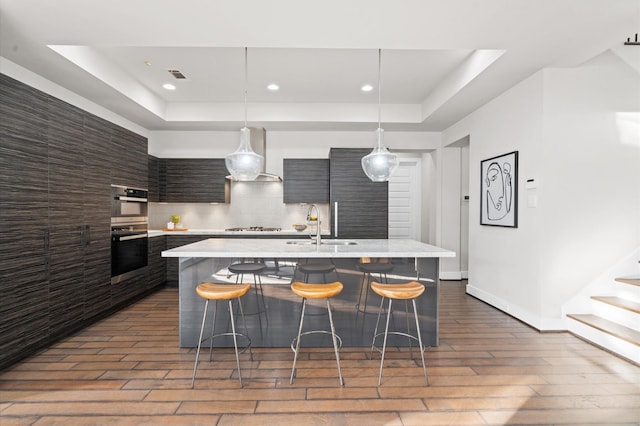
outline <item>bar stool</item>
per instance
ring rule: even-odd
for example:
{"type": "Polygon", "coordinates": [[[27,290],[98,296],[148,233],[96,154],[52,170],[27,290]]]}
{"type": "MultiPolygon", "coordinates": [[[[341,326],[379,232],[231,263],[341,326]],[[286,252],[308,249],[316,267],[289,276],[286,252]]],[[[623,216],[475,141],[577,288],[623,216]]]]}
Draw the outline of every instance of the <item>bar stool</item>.
{"type": "Polygon", "coordinates": [[[356,307],[357,310],[356,315],[356,321],[359,311],[366,315],[368,296],[372,279],[372,274],[378,274],[378,278],[379,282],[387,282],[387,274],[393,270],[394,266],[388,258],[381,258],[376,261],[372,261],[372,258],[361,258],[357,265],[358,270],[364,273],[363,274],[359,297],[356,307]],[[365,296],[364,307],[361,309],[362,294],[364,292],[365,296]]]}
{"type": "Polygon", "coordinates": [[[374,292],[382,297],[371,348],[371,356],[373,353],[374,348],[381,352],[381,360],[379,374],[378,386],[380,387],[388,334],[393,334],[407,337],[418,341],[420,349],[422,364],[426,385],[429,385],[427,377],[424,353],[425,348],[422,342],[415,299],[423,294],[425,290],[424,285],[416,281],[399,284],[385,284],[373,281],[370,286],[374,292]],[[416,326],[416,336],[410,334],[408,329],[407,333],[396,331],[389,331],[389,322],[392,312],[392,300],[405,300],[405,311],[408,318],[408,311],[406,303],[409,299],[412,301],[416,326]],[[384,333],[378,333],[378,327],[385,298],[389,299],[385,329],[384,333]],[[375,346],[375,340],[380,335],[384,335],[382,350],[375,346]]]}
{"type": "Polygon", "coordinates": [[[294,352],[294,357],[290,381],[291,385],[296,372],[296,366],[297,358],[300,348],[300,343],[302,336],[319,333],[331,335],[337,364],[340,385],[344,387],[344,381],[341,373],[339,351],[342,346],[342,339],[336,334],[332,316],[330,299],[335,296],[341,293],[343,289],[343,283],[337,282],[321,284],[311,284],[299,282],[293,282],[290,287],[294,293],[302,298],[302,304],[297,337],[291,342],[291,348],[294,352]],[[322,330],[313,330],[302,333],[307,299],[324,299],[326,300],[330,326],[330,331],[322,330]]]}
{"type": "Polygon", "coordinates": [[[244,282],[244,274],[253,275],[253,282],[256,299],[256,304],[257,310],[254,312],[247,313],[247,315],[258,315],[260,328],[262,331],[261,319],[260,315],[265,312],[265,317],[268,323],[268,317],[266,317],[266,306],[262,284],[261,275],[267,268],[266,264],[261,262],[242,262],[229,265],[228,270],[231,273],[236,274],[236,284],[244,282]]]}
{"type": "Polygon", "coordinates": [[[213,342],[216,337],[229,336],[233,337],[234,346],[240,385],[242,388],[242,382],[239,357],[237,338],[242,337],[247,340],[247,345],[242,348],[243,353],[248,348],[250,352],[250,359],[253,359],[250,340],[242,306],[241,297],[245,295],[251,288],[251,284],[243,284],[239,285],[231,284],[218,284],[206,282],[199,284],[196,288],[196,293],[206,300],[203,315],[200,334],[193,371],[191,387],[194,385],[199,356],[201,345],[204,340],[210,340],[210,362],[213,346],[213,342]],[[218,308],[218,301],[228,301],[230,319],[232,330],[233,331],[214,335],[216,319],[218,308]],[[210,300],[214,300],[216,303],[211,332],[211,336],[203,340],[203,335],[205,326],[208,307],[210,300]],[[236,333],[232,302],[237,299],[246,334],[236,333]]]}
{"type": "Polygon", "coordinates": [[[298,264],[298,270],[302,273],[304,277],[303,279],[305,283],[309,283],[309,276],[313,274],[322,274],[324,283],[328,282],[327,278],[327,274],[332,273],[336,273],[336,280],[338,280],[338,277],[335,265],[331,262],[317,262],[315,263],[304,263],[298,264]]]}

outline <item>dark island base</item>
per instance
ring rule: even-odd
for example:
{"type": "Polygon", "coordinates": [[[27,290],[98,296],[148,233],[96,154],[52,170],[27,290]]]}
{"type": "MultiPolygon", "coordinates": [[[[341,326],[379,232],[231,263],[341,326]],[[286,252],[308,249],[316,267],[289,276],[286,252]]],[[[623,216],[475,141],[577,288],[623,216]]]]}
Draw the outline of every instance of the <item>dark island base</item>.
{"type": "MultiPolygon", "coordinates": [[[[277,272],[273,267],[267,273],[263,280],[264,297],[267,308],[266,313],[256,314],[256,294],[253,288],[243,299],[243,304],[247,326],[253,347],[288,347],[296,335],[301,308],[301,299],[291,291],[289,281],[293,268],[282,264],[277,272]]],[[[344,285],[343,293],[331,300],[333,318],[337,333],[341,338],[344,347],[363,347],[371,346],[381,299],[373,292],[369,292],[366,314],[356,309],[363,274],[356,270],[354,259],[337,259],[335,262],[338,268],[339,279],[344,285]]],[[[423,343],[427,346],[437,346],[437,298],[437,283],[420,280],[426,287],[425,293],[417,299],[417,306],[423,343]]],[[[325,299],[308,301],[303,331],[323,329],[330,330],[325,299]]],[[[407,332],[407,318],[411,334],[415,334],[415,324],[411,302],[408,303],[408,319],[405,313],[405,301],[394,301],[390,329],[407,332]]],[[[416,278],[412,259],[394,259],[395,269],[388,277],[389,282],[406,282],[416,278]]],[[[331,335],[314,334],[305,336],[302,340],[302,347],[332,347],[331,335]]],[[[230,326],[227,303],[220,303],[215,333],[230,332],[230,326]]],[[[417,346],[417,342],[398,336],[389,336],[388,345],[397,346],[417,346]]],[[[211,303],[204,335],[210,335],[213,310],[211,303]]],[[[233,346],[232,340],[225,338],[218,338],[214,346],[233,346]]],[[[384,314],[380,321],[379,332],[384,330],[386,316],[384,314]]],[[[236,327],[243,330],[242,323],[238,315],[236,327]]],[[[382,335],[376,343],[382,347],[382,335]]],[[[321,277],[312,276],[311,283],[321,277]]],[[[199,302],[204,306],[204,299],[199,302]]],[[[238,311],[234,304],[234,311],[238,311]]],[[[194,343],[197,344],[197,335],[194,343]]],[[[328,277],[333,280],[335,276],[328,277]]]]}

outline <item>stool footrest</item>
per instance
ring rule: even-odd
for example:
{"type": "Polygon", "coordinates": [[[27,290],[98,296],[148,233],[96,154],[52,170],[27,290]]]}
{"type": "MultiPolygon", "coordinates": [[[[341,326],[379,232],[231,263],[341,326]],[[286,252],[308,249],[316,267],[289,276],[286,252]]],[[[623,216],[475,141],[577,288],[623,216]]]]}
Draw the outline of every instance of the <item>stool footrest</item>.
{"type": "MultiPolygon", "coordinates": [[[[330,336],[332,336],[332,335],[331,331],[321,330],[313,330],[301,333],[300,338],[302,341],[302,336],[314,334],[326,334],[330,336]]],[[[342,340],[340,336],[336,334],[335,337],[338,344],[338,349],[339,351],[342,347],[342,340]]],[[[297,339],[295,336],[291,343],[291,348],[294,353],[297,352],[295,348],[297,339]]]]}
{"type": "MultiPolygon", "coordinates": [[[[216,338],[227,336],[232,338],[233,336],[240,337],[246,340],[246,345],[242,346],[243,347],[238,346],[238,353],[243,353],[251,347],[251,341],[250,337],[242,333],[225,332],[227,333],[220,333],[213,336],[209,336],[201,340],[200,344],[207,341],[210,341],[214,342],[216,338]]],[[[252,359],[252,353],[251,356],[252,359]]]]}
{"type": "MultiPolygon", "coordinates": [[[[419,340],[417,336],[402,332],[398,331],[389,331],[386,335],[396,335],[406,337],[411,339],[417,342],[419,342],[419,340]]],[[[379,347],[375,345],[375,340],[380,336],[384,336],[385,334],[384,332],[380,333],[379,333],[374,336],[372,346],[372,350],[374,349],[381,353],[382,353],[382,349],[379,347]]],[[[426,349],[426,346],[420,349],[423,353],[426,349]]]]}

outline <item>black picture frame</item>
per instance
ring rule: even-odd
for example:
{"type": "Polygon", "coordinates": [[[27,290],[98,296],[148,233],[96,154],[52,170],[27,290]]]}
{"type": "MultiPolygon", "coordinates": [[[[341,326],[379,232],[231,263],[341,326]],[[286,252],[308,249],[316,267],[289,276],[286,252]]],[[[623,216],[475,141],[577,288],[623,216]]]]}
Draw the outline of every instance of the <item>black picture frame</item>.
{"type": "Polygon", "coordinates": [[[518,150],[504,154],[481,161],[480,174],[480,225],[493,226],[517,228],[518,222],[518,150]]]}

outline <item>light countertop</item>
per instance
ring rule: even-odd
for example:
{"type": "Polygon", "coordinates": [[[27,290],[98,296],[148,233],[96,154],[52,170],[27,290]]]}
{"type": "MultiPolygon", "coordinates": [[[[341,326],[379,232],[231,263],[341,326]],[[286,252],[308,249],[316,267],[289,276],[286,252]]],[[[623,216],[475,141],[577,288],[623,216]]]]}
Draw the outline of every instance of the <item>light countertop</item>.
{"type": "MultiPolygon", "coordinates": [[[[301,237],[307,237],[310,235],[308,230],[300,232],[293,229],[283,229],[279,231],[227,231],[223,229],[192,229],[190,228],[186,230],[174,230],[170,231],[160,230],[148,230],[148,237],[153,237],[165,235],[185,235],[236,236],[290,236],[298,238],[301,237]]],[[[330,235],[329,231],[322,230],[322,235],[326,236],[330,235]]]]}
{"type": "MultiPolygon", "coordinates": [[[[198,258],[219,258],[242,257],[271,258],[321,258],[388,257],[405,257],[428,258],[455,257],[455,252],[413,240],[405,239],[359,239],[347,240],[357,243],[352,245],[332,245],[331,242],[337,240],[323,240],[326,244],[317,245],[313,244],[288,244],[286,239],[252,238],[211,238],[161,252],[163,257],[198,258]]],[[[261,236],[265,232],[260,232],[261,236]]]]}

